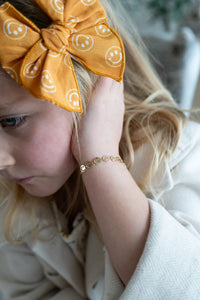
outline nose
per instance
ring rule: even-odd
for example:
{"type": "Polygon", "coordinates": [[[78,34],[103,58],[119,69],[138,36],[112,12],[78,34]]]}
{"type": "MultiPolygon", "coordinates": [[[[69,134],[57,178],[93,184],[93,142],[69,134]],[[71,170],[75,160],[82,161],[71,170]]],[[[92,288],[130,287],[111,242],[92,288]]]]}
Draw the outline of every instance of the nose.
{"type": "Polygon", "coordinates": [[[5,143],[1,141],[0,144],[0,171],[4,170],[9,167],[15,165],[15,159],[13,155],[12,156],[11,152],[9,148],[11,148],[5,143]]]}
{"type": "Polygon", "coordinates": [[[1,149],[0,151],[0,171],[4,170],[9,167],[15,165],[15,159],[7,153],[6,155],[1,155],[1,149]]]}

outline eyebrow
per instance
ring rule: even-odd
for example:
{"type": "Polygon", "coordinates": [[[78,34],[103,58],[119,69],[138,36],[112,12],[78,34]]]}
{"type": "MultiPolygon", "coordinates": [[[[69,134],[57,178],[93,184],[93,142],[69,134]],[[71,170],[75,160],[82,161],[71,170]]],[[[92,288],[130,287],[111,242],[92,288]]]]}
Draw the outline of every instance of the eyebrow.
{"type": "Polygon", "coordinates": [[[15,99],[15,100],[12,101],[12,100],[2,103],[2,105],[0,102],[0,117],[9,116],[9,115],[17,113],[20,109],[21,110],[25,109],[26,100],[21,100],[20,103],[15,99]]]}
{"type": "Polygon", "coordinates": [[[11,101],[13,102],[9,102],[0,104],[0,112],[4,111],[10,108],[11,107],[15,107],[17,101],[11,101]]]}
{"type": "MultiPolygon", "coordinates": [[[[19,105],[20,107],[26,103],[27,101],[25,96],[23,99],[23,95],[19,94],[19,95],[16,94],[14,98],[8,98],[1,102],[1,100],[0,101],[0,112],[2,112],[9,109],[13,108],[17,108],[19,105]],[[19,101],[20,99],[20,103],[19,101]]],[[[1,95],[0,94],[0,99],[1,99],[1,95]]]]}

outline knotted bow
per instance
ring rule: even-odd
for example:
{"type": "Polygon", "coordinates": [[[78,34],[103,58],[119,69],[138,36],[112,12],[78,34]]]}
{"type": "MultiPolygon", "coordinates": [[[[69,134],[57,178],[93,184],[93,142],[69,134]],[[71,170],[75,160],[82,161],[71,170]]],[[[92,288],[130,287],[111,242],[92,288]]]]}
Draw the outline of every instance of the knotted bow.
{"type": "Polygon", "coordinates": [[[52,20],[52,24],[48,27],[40,30],[39,28],[7,2],[0,6],[0,61],[2,66],[7,72],[14,79],[36,97],[50,101],[70,111],[82,112],[82,107],[80,93],[73,65],[70,54],[72,55],[87,68],[94,73],[100,75],[110,77],[118,81],[122,80],[124,69],[125,61],[123,44],[119,36],[107,23],[107,18],[105,10],[98,0],[34,0],[52,20]]]}

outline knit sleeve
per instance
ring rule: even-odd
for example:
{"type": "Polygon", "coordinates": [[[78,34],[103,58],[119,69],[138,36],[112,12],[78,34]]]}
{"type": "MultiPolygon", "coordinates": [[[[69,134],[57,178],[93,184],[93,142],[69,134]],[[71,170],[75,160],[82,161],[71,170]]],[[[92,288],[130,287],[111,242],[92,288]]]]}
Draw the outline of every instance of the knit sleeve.
{"type": "Polygon", "coordinates": [[[157,300],[170,299],[177,300],[182,299],[187,300],[191,299],[198,300],[200,293],[200,178],[200,161],[199,157],[200,151],[200,127],[193,124],[186,132],[178,151],[176,157],[170,172],[167,185],[162,184],[163,189],[159,194],[159,198],[153,200],[149,199],[151,211],[151,219],[149,232],[144,249],[136,268],[127,286],[124,287],[112,266],[107,250],[105,262],[106,266],[106,287],[104,293],[104,300],[112,300],[116,299],[125,300],[131,300],[135,299],[146,300],[157,300]],[[109,288],[111,281],[113,288],[112,293],[109,288]]]}

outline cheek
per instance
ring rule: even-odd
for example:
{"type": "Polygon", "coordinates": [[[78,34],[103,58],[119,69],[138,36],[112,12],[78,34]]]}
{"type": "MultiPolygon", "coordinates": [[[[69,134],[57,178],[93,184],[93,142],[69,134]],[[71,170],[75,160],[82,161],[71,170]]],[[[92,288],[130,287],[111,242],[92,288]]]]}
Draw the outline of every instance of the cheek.
{"type": "Polygon", "coordinates": [[[72,128],[67,128],[69,129],[62,128],[48,127],[48,131],[46,128],[42,128],[33,134],[30,140],[28,154],[30,161],[31,165],[37,168],[41,169],[41,167],[44,171],[53,172],[61,172],[61,170],[69,166],[73,162],[71,151],[71,142],[72,128]]]}

